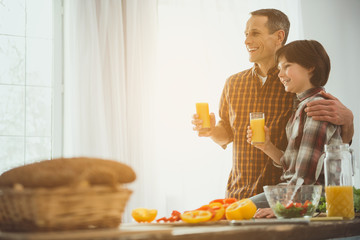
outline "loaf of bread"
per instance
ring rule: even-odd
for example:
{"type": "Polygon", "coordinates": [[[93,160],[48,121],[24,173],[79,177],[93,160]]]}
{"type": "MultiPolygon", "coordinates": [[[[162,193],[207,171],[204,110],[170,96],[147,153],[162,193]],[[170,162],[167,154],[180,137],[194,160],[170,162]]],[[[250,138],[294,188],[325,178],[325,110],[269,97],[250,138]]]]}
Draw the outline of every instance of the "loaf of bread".
{"type": "Polygon", "coordinates": [[[93,158],[80,157],[76,158],[66,158],[47,160],[26,165],[9,170],[0,175],[0,187],[13,187],[17,185],[21,185],[25,188],[51,188],[65,186],[75,186],[84,182],[92,186],[97,185],[115,186],[124,183],[129,183],[135,180],[136,176],[132,168],[125,164],[116,161],[93,158]]]}

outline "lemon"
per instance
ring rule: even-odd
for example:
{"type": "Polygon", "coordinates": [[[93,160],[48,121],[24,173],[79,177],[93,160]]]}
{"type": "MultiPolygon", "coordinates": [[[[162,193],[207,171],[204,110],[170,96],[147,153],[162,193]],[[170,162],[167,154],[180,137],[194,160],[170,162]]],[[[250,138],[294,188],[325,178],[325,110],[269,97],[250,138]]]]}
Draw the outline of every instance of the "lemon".
{"type": "Polygon", "coordinates": [[[139,208],[135,208],[137,209],[133,209],[131,214],[134,219],[138,222],[151,222],[156,218],[157,214],[157,210],[155,209],[139,208]]]}
{"type": "Polygon", "coordinates": [[[254,215],[257,209],[256,205],[249,199],[247,198],[248,199],[243,199],[234,203],[233,203],[226,208],[226,218],[229,220],[238,220],[251,219],[254,215]]]}
{"type": "Polygon", "coordinates": [[[200,210],[196,210],[192,211],[189,211],[182,214],[181,214],[180,218],[181,216],[182,221],[189,223],[197,223],[209,221],[212,217],[212,213],[210,211],[200,210]]]}

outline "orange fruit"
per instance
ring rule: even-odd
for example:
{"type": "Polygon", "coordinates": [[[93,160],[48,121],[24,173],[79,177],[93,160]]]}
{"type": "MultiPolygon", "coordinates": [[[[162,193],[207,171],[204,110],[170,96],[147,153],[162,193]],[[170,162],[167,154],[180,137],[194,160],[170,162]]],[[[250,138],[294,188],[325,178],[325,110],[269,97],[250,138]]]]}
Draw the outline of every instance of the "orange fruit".
{"type": "Polygon", "coordinates": [[[257,209],[256,205],[249,199],[247,198],[248,199],[243,199],[239,201],[233,203],[226,208],[226,218],[229,220],[238,220],[251,219],[254,215],[257,209]]]}
{"type": "Polygon", "coordinates": [[[222,204],[218,202],[212,202],[214,203],[210,203],[209,206],[215,211],[215,215],[209,220],[212,221],[217,221],[222,219],[225,214],[225,209],[223,205],[224,204],[222,204]]]}
{"type": "Polygon", "coordinates": [[[139,208],[135,208],[137,209],[133,209],[131,214],[134,219],[138,222],[151,222],[156,218],[157,214],[157,210],[155,209],[139,208]]]}
{"type": "Polygon", "coordinates": [[[209,221],[212,217],[213,215],[210,211],[202,210],[196,210],[192,211],[188,211],[182,214],[181,214],[180,218],[181,216],[182,221],[189,223],[197,223],[209,221]]]}

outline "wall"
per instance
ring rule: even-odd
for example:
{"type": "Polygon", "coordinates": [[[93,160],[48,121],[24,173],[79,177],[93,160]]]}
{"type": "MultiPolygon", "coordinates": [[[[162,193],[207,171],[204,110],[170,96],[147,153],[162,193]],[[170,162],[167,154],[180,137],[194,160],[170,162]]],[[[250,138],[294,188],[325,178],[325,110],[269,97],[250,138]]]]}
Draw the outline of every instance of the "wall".
{"type": "Polygon", "coordinates": [[[340,99],[342,103],[352,110],[354,115],[355,133],[353,138],[352,147],[355,151],[356,165],[356,175],[354,179],[356,187],[360,188],[360,154],[359,150],[360,146],[359,136],[360,130],[360,107],[359,103],[360,97],[360,80],[357,72],[360,68],[360,63],[359,59],[360,53],[360,46],[359,42],[360,36],[360,28],[358,25],[360,22],[360,1],[356,0],[349,0],[345,1],[341,0],[302,0],[301,2],[304,32],[304,38],[317,40],[323,44],[327,51],[331,59],[332,68],[329,80],[326,86],[326,90],[340,99]]]}

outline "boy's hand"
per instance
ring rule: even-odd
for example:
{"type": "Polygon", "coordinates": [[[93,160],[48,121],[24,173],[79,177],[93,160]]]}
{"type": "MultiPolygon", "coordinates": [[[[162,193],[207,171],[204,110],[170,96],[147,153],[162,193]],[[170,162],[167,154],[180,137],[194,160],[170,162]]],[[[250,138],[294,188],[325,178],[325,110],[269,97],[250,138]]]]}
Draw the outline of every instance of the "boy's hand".
{"type": "Polygon", "coordinates": [[[270,131],[268,127],[264,126],[265,134],[265,142],[263,143],[252,144],[251,142],[252,140],[252,131],[250,126],[248,126],[247,129],[247,142],[257,148],[263,151],[264,151],[266,146],[269,144],[271,144],[270,137],[270,131]]]}

